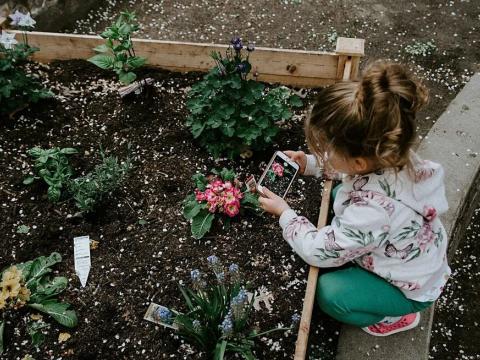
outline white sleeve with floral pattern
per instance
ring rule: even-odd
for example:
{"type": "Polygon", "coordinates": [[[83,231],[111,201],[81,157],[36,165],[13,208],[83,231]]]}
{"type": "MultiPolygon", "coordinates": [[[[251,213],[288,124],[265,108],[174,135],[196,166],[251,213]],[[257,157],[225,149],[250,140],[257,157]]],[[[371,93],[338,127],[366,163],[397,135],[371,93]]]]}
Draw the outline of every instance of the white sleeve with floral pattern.
{"type": "Polygon", "coordinates": [[[318,229],[306,218],[298,215],[291,209],[284,211],[281,216],[279,221],[283,231],[283,236],[296,253],[308,264],[318,267],[337,267],[366,254],[385,243],[389,236],[390,224],[390,218],[384,209],[376,203],[369,201],[361,205],[353,204],[346,207],[342,215],[334,217],[331,225],[318,229]]]}
{"type": "Polygon", "coordinates": [[[314,155],[310,154],[306,154],[306,160],[307,158],[306,167],[304,173],[305,176],[310,176],[321,177],[323,174],[323,164],[319,164],[316,157],[314,155]]]}
{"type": "Polygon", "coordinates": [[[306,167],[304,173],[305,176],[314,176],[318,178],[322,177],[326,179],[337,180],[343,180],[344,174],[332,171],[326,171],[323,165],[317,157],[311,154],[306,154],[306,160],[307,158],[306,167]]]}

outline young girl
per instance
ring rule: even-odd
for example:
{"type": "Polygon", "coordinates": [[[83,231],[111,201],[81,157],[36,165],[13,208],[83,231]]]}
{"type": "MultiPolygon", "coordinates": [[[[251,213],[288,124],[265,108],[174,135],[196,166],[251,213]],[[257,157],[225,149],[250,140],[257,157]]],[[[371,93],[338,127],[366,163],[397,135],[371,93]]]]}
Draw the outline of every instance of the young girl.
{"type": "Polygon", "coordinates": [[[447,210],[442,168],[439,164],[419,159],[411,149],[415,141],[415,114],[427,99],[426,89],[412,78],[401,65],[376,61],[367,69],[359,82],[342,82],[322,89],[306,123],[305,130],[307,143],[313,155],[307,155],[300,151],[286,151],[287,155],[300,165],[300,173],[311,175],[343,173],[343,183],[335,195],[333,207],[335,214],[331,225],[318,229],[304,217],[296,214],[283,199],[264,188],[260,203],[265,211],[279,216],[284,238],[303,260],[312,266],[323,267],[338,267],[353,261],[351,266],[323,274],[319,278],[317,288],[317,301],[322,310],[337,320],[361,327],[371,335],[384,336],[413,328],[419,323],[419,312],[432,304],[440,295],[451,272],[446,260],[447,240],[446,233],[438,216],[447,210]]]}

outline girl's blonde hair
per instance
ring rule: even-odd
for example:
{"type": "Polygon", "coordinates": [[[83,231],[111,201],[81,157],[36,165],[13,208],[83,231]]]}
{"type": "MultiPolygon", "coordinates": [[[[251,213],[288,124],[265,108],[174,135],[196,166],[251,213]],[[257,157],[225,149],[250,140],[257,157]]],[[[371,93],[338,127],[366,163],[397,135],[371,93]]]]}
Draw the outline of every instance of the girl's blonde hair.
{"type": "Polygon", "coordinates": [[[366,68],[359,81],[340,82],[321,90],[306,121],[305,130],[307,142],[311,152],[322,158],[331,150],[346,157],[368,157],[375,161],[380,168],[394,168],[398,170],[406,165],[410,167],[410,150],[415,141],[416,129],[415,117],[417,112],[428,100],[428,93],[426,88],[417,80],[401,65],[382,61],[376,61],[366,68]]]}

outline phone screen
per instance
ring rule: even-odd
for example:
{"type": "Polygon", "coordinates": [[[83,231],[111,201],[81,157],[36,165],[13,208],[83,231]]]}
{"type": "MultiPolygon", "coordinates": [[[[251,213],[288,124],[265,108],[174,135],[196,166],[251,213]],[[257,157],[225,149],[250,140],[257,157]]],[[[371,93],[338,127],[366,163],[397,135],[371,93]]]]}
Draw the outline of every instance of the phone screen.
{"type": "Polygon", "coordinates": [[[268,168],[262,181],[262,186],[264,186],[274,193],[282,197],[284,197],[291,183],[295,176],[297,169],[284,160],[280,156],[276,155],[274,159],[269,168],[268,168]]]}

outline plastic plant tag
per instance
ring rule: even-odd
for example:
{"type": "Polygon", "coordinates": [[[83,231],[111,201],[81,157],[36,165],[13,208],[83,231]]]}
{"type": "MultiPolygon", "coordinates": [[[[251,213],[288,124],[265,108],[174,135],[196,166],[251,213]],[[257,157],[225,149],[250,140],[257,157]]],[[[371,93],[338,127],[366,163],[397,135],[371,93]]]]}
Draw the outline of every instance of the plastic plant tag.
{"type": "Polygon", "coordinates": [[[274,298],[273,293],[267,290],[267,288],[263,286],[261,286],[258,290],[259,293],[254,295],[253,293],[247,292],[247,294],[249,302],[251,301],[254,296],[255,296],[253,306],[256,311],[261,311],[262,307],[260,303],[263,302],[265,306],[269,313],[273,310],[271,302],[273,302],[274,298]]]}
{"type": "Polygon", "coordinates": [[[83,236],[79,237],[74,237],[74,255],[75,271],[80,280],[82,287],[85,287],[87,282],[88,277],[91,266],[90,249],[90,241],[89,236],[83,236]]]}
{"type": "Polygon", "coordinates": [[[253,175],[250,175],[245,182],[246,185],[250,192],[255,193],[257,190],[257,183],[253,175]]]}
{"type": "Polygon", "coordinates": [[[178,330],[178,326],[173,322],[173,318],[171,318],[172,322],[168,323],[162,320],[162,316],[165,320],[165,314],[169,313],[172,315],[176,315],[177,313],[161,305],[151,302],[144,316],[144,320],[146,320],[163,326],[171,329],[178,330]]]}

